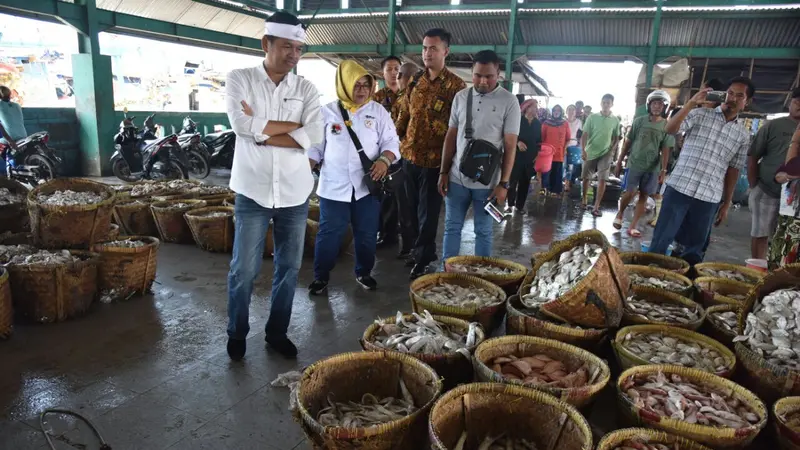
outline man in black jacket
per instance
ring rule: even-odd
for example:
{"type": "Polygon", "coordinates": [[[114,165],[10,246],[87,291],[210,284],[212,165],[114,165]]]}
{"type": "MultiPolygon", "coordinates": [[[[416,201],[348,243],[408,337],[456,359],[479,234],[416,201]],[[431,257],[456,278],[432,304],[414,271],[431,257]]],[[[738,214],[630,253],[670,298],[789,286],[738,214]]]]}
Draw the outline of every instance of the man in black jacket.
{"type": "Polygon", "coordinates": [[[538,101],[534,99],[522,104],[522,116],[514,166],[512,171],[507,199],[507,205],[506,212],[517,212],[523,215],[531,179],[535,175],[534,162],[541,146],[541,124],[538,118],[538,101]]]}

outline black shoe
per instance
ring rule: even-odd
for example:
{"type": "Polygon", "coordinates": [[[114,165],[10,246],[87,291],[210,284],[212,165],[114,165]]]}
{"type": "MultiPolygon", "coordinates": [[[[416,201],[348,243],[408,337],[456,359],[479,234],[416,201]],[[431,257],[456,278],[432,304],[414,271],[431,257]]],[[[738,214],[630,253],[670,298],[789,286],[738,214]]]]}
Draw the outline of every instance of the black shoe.
{"type": "Polygon", "coordinates": [[[296,347],[286,336],[278,337],[270,337],[268,336],[264,338],[268,346],[287,358],[296,358],[298,351],[296,347]]]}
{"type": "Polygon", "coordinates": [[[231,360],[236,361],[240,361],[244,356],[246,352],[246,340],[233,339],[229,337],[227,344],[227,351],[229,356],[231,360]]]}
{"type": "Polygon", "coordinates": [[[309,285],[308,290],[311,295],[319,295],[327,289],[328,283],[327,281],[315,280],[309,285]]]}
{"type": "Polygon", "coordinates": [[[416,264],[416,263],[415,259],[411,256],[409,256],[406,260],[404,266],[407,268],[411,268],[415,266],[416,264]]]}
{"type": "Polygon", "coordinates": [[[427,265],[421,264],[415,264],[411,270],[409,278],[412,280],[414,280],[419,277],[426,274],[427,270],[427,265]]]}
{"type": "Polygon", "coordinates": [[[355,279],[364,289],[369,290],[373,290],[377,289],[377,283],[375,279],[368,275],[366,276],[360,276],[355,279]]]}
{"type": "Polygon", "coordinates": [[[412,251],[410,250],[402,250],[397,254],[397,259],[403,260],[407,260],[411,258],[412,256],[412,251]]]}

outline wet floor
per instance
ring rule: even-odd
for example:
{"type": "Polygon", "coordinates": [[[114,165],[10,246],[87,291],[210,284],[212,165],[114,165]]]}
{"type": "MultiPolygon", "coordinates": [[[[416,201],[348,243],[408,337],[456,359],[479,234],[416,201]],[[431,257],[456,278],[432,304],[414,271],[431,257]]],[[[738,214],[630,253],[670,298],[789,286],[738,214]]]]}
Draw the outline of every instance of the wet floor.
{"type": "MultiPolygon", "coordinates": [[[[380,249],[374,275],[380,284],[378,292],[364,292],[354,281],[352,254],[343,255],[333,273],[328,295],[309,298],[304,288],[312,281],[312,259],[306,256],[296,293],[290,335],[300,350],[298,361],[289,361],[265,349],[263,339],[272,269],[271,261],[266,260],[256,285],[251,311],[252,330],[245,360],[231,364],[226,353],[226,276],[230,255],[207,253],[191,246],[164,244],[159,251],[158,276],[153,295],[113,304],[97,304],[85,317],[54,325],[18,325],[11,340],[0,344],[0,450],[48,449],[39,427],[39,413],[46,408],[59,407],[74,410],[91,419],[112,448],[153,450],[270,449],[288,450],[310,448],[288,412],[288,390],[269,386],[279,373],[301,368],[323,357],[341,352],[361,350],[357,339],[375,318],[409,310],[407,269],[394,256],[397,249],[380,249]]],[[[594,218],[569,199],[529,199],[526,215],[517,215],[495,228],[495,256],[529,264],[530,255],[580,230],[596,228],[604,232],[612,244],[626,250],[638,249],[653,231],[643,225],[643,239],[633,239],[613,229],[614,204],[607,207],[602,218],[594,218]]],[[[715,230],[706,260],[740,263],[749,255],[750,215],[746,207],[730,211],[729,223],[715,230]]],[[[74,421],[51,416],[44,427],[57,436],[54,440],[57,449],[98,449],[90,431],[74,421]]],[[[589,415],[597,432],[602,433],[609,424],[608,405],[613,404],[613,390],[606,401],[598,402],[589,415]]],[[[465,227],[462,254],[472,254],[474,236],[470,220],[465,227]]],[[[211,180],[224,183],[225,173],[215,172],[211,180]]]]}

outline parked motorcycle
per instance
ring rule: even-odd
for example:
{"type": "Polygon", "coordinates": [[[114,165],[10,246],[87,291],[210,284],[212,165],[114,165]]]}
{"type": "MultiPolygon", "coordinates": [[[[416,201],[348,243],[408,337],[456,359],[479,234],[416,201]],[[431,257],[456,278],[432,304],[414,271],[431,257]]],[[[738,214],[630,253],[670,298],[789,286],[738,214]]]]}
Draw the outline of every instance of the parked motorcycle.
{"type": "Polygon", "coordinates": [[[0,144],[0,154],[4,163],[6,177],[34,186],[47,181],[56,177],[56,169],[63,160],[55,154],[54,150],[48,146],[49,134],[43,130],[16,142],[17,149],[13,151],[9,145],[0,144]]]}
{"type": "Polygon", "coordinates": [[[211,155],[206,146],[201,140],[201,135],[197,131],[196,123],[188,116],[183,121],[183,126],[178,136],[178,141],[181,147],[188,156],[190,163],[190,175],[195,178],[202,179],[206,178],[210,173],[210,163],[211,155]]]}
{"type": "Polygon", "coordinates": [[[145,129],[140,132],[133,123],[134,118],[126,115],[120,125],[120,130],[114,138],[115,151],[111,159],[112,170],[115,176],[125,181],[131,182],[143,179],[161,179],[188,178],[188,168],[190,163],[186,155],[181,149],[176,135],[171,135],[160,138],[155,137],[154,128],[148,128],[153,124],[152,120],[153,116],[148,116],[145,121],[145,129]],[[146,139],[152,137],[156,139],[146,139]]]}
{"type": "Polygon", "coordinates": [[[235,146],[235,134],[233,130],[228,130],[220,132],[208,134],[202,138],[202,142],[211,150],[211,156],[210,163],[214,166],[221,166],[229,169],[232,168],[235,146]]]}

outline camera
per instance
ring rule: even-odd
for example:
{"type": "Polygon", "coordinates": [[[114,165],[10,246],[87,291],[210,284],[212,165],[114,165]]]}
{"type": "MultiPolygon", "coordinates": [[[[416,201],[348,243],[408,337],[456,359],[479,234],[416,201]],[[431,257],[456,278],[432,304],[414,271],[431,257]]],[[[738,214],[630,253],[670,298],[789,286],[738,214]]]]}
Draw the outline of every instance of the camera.
{"type": "Polygon", "coordinates": [[[706,99],[707,102],[721,103],[725,103],[727,98],[727,93],[723,91],[712,91],[707,94],[706,99]]]}

